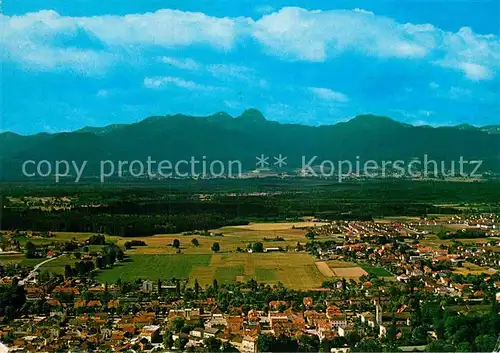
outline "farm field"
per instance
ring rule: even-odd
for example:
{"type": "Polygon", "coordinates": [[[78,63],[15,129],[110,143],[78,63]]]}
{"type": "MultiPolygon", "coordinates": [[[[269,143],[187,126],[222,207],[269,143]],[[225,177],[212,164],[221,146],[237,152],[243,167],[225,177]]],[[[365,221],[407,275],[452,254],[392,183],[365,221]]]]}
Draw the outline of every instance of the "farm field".
{"type": "Polygon", "coordinates": [[[336,277],[343,278],[358,278],[362,276],[367,275],[367,272],[357,265],[356,267],[352,267],[336,268],[332,269],[335,274],[336,277]]]}
{"type": "Polygon", "coordinates": [[[333,260],[334,261],[325,261],[327,262],[320,261],[315,263],[318,269],[324,276],[332,278],[358,278],[364,275],[367,275],[367,272],[357,265],[357,264],[349,262],[333,260]]]}
{"type": "MultiPolygon", "coordinates": [[[[61,232],[51,232],[55,235],[51,237],[45,237],[31,236],[31,232],[27,232],[29,236],[20,236],[15,238],[20,242],[21,245],[25,245],[28,241],[34,243],[35,245],[39,245],[55,243],[59,243],[67,241],[76,240],[83,240],[88,239],[91,235],[96,233],[83,233],[61,232]]],[[[115,238],[107,236],[107,240],[110,241],[115,238]]]]}
{"type": "Polygon", "coordinates": [[[469,274],[478,275],[483,273],[488,274],[489,272],[489,268],[485,268],[474,264],[469,262],[464,262],[466,263],[463,263],[462,267],[458,267],[454,268],[454,272],[458,274],[467,275],[469,274]]]}
{"type": "MultiPolygon", "coordinates": [[[[440,239],[435,235],[427,235],[424,239],[420,241],[421,246],[429,247],[434,249],[438,249],[440,245],[449,245],[453,243],[453,239],[440,239]]],[[[500,237],[487,237],[483,238],[474,238],[470,239],[466,238],[460,239],[455,239],[458,241],[465,244],[475,243],[480,244],[485,244],[493,240],[498,240],[500,237]]]]}
{"type": "Polygon", "coordinates": [[[17,264],[19,264],[25,266],[32,267],[41,262],[47,259],[43,258],[39,258],[31,259],[26,258],[24,254],[20,253],[19,254],[1,255],[0,256],[0,265],[17,264]]]}
{"type": "MultiPolygon", "coordinates": [[[[69,265],[73,267],[75,266],[75,262],[79,261],[74,258],[70,258],[69,255],[63,255],[58,258],[46,263],[40,267],[40,270],[49,272],[53,274],[57,274],[64,275],[65,265],[69,265]]],[[[42,261],[47,259],[41,259],[42,261]]]]}
{"type": "Polygon", "coordinates": [[[130,255],[129,260],[111,269],[100,271],[98,278],[101,282],[115,283],[118,278],[129,281],[140,278],[154,280],[161,279],[165,280],[175,278],[189,278],[190,282],[197,279],[202,286],[210,284],[215,277],[219,283],[229,283],[239,281],[247,281],[253,278],[260,282],[271,284],[281,282],[288,287],[298,289],[308,289],[320,286],[326,278],[317,270],[312,256],[302,253],[238,253],[228,254],[176,254],[154,255],[140,254],[130,255]]]}
{"type": "MultiPolygon", "coordinates": [[[[237,248],[245,250],[250,243],[263,242],[264,248],[295,248],[299,242],[304,245],[307,241],[305,234],[309,231],[303,227],[321,226],[318,222],[289,222],[287,223],[254,223],[244,226],[225,227],[211,231],[212,236],[178,234],[143,237],[128,237],[106,236],[106,241],[114,243],[123,248],[126,242],[134,240],[143,240],[148,246],[138,246],[126,251],[127,260],[111,268],[97,271],[97,278],[103,282],[114,283],[119,277],[123,280],[133,280],[138,278],[155,280],[159,279],[186,278],[193,282],[196,277],[201,285],[207,285],[215,278],[221,283],[229,283],[237,281],[246,281],[252,278],[264,283],[273,284],[280,282],[291,288],[304,289],[319,287],[326,278],[316,268],[313,257],[306,253],[285,252],[257,253],[237,252],[237,248]],[[211,249],[213,242],[219,242],[221,250],[215,254],[211,249]],[[179,239],[181,253],[177,255],[177,250],[172,245],[174,239],[179,239]],[[197,247],[191,242],[195,238],[199,241],[197,247]],[[214,235],[221,232],[223,236],[214,235]]],[[[89,238],[93,233],[69,233],[57,232],[54,237],[42,238],[28,236],[19,239],[23,243],[31,241],[37,245],[48,244],[76,239],[81,241],[89,238]]],[[[40,271],[47,271],[56,274],[64,274],[65,265],[74,266],[77,259],[68,253],[42,266],[40,271]]],[[[33,266],[46,259],[25,259],[23,254],[7,255],[0,258],[0,263],[20,263],[33,266]]],[[[88,246],[90,252],[99,252],[102,246],[98,245],[88,246]]],[[[316,237],[320,240],[332,239],[331,237],[316,237]]]]}
{"type": "MultiPolygon", "coordinates": [[[[319,226],[322,223],[310,222],[292,222],[288,223],[252,223],[248,225],[240,226],[224,227],[209,231],[215,234],[222,232],[223,236],[186,235],[182,234],[157,235],[150,237],[122,237],[110,238],[116,240],[118,246],[123,246],[127,241],[136,240],[143,240],[148,246],[133,248],[126,253],[131,254],[176,254],[176,249],[168,245],[173,243],[174,239],[178,239],[181,244],[181,251],[185,254],[212,254],[211,247],[214,242],[218,242],[221,248],[220,253],[236,252],[237,248],[246,249],[250,243],[261,242],[265,248],[278,247],[287,248],[285,247],[295,248],[298,242],[305,244],[307,240],[305,236],[307,230],[298,228],[319,226]],[[192,245],[192,240],[195,238],[199,241],[199,246],[192,245]],[[285,239],[277,241],[276,238],[280,238],[285,239]]],[[[334,238],[326,236],[319,236],[314,239],[318,241],[334,238]]]]}
{"type": "Polygon", "coordinates": [[[247,225],[232,227],[233,228],[251,230],[258,231],[281,230],[285,230],[297,228],[311,228],[323,226],[329,224],[324,222],[316,222],[306,221],[304,222],[291,222],[269,223],[251,223],[247,225]]]}
{"type": "Polygon", "coordinates": [[[401,222],[418,222],[420,221],[420,217],[412,217],[406,216],[408,217],[389,217],[379,218],[375,218],[375,221],[378,223],[382,223],[401,222]]]}

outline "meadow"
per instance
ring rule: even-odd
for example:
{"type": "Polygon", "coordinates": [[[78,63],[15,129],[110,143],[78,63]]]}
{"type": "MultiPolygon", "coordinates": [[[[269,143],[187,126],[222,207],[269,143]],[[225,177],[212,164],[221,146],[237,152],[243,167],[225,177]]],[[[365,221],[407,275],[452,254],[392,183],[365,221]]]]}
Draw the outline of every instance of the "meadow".
{"type": "MultiPolygon", "coordinates": [[[[308,222],[289,222],[285,223],[252,223],[248,225],[227,227],[211,230],[207,233],[213,235],[186,235],[181,233],[168,235],[158,235],[147,237],[106,237],[108,242],[112,242],[123,248],[126,242],[137,240],[143,241],[148,245],[134,247],[126,251],[127,259],[109,269],[96,271],[98,280],[102,282],[114,283],[119,279],[128,281],[139,279],[155,280],[188,279],[192,283],[196,278],[201,285],[211,284],[214,278],[221,283],[229,283],[251,279],[270,284],[282,283],[288,287],[298,289],[308,289],[320,286],[326,278],[316,267],[314,257],[306,253],[293,251],[298,243],[305,244],[308,239],[304,236],[310,228],[318,227],[322,223],[308,222]],[[264,248],[289,248],[289,252],[246,253],[247,245],[261,241],[264,248]],[[214,242],[220,243],[220,251],[216,254],[211,249],[214,242]],[[180,240],[180,254],[172,245],[175,239],[180,240]],[[199,241],[197,245],[193,244],[192,239],[199,241]],[[242,252],[236,252],[239,247],[242,252]]],[[[77,260],[71,255],[64,255],[42,266],[42,270],[60,274],[64,274],[64,266],[68,264],[73,266],[77,260]]],[[[40,243],[46,243],[88,238],[91,234],[81,233],[56,233],[56,237],[40,239],[40,243]]],[[[89,246],[90,251],[99,251],[102,246],[89,246]]],[[[317,237],[320,242],[328,237],[317,237]]]]}
{"type": "MultiPolygon", "coordinates": [[[[220,244],[220,252],[224,253],[237,251],[238,248],[245,250],[250,243],[262,242],[264,248],[269,248],[280,247],[284,248],[288,247],[292,249],[296,247],[298,242],[304,245],[307,241],[305,235],[308,231],[304,228],[311,228],[318,227],[323,223],[307,222],[290,222],[288,223],[252,223],[248,225],[225,227],[208,231],[215,235],[208,236],[206,235],[194,235],[174,234],[164,235],[160,234],[152,237],[115,237],[118,246],[123,246],[127,241],[136,240],[141,240],[146,242],[147,246],[141,247],[137,247],[128,251],[127,254],[175,254],[177,250],[170,245],[177,238],[180,242],[180,248],[182,253],[187,254],[212,254],[211,245],[216,242],[220,244]],[[197,240],[200,245],[197,246],[192,243],[193,238],[197,240]]],[[[314,238],[319,241],[332,238],[324,237],[314,238]]]]}
{"type": "MultiPolygon", "coordinates": [[[[298,244],[305,245],[308,239],[304,236],[311,230],[323,223],[306,221],[304,222],[282,222],[252,223],[245,225],[224,227],[197,234],[188,233],[166,234],[144,237],[129,237],[107,236],[106,240],[125,249],[125,243],[134,240],[144,241],[147,246],[139,246],[126,250],[126,260],[109,269],[96,270],[97,279],[102,282],[114,283],[119,279],[128,281],[139,279],[159,280],[186,279],[191,283],[196,279],[203,286],[211,283],[215,277],[220,283],[231,283],[252,279],[269,284],[282,283],[288,287],[298,289],[308,289],[319,287],[325,280],[339,278],[357,279],[368,274],[386,278],[395,277],[383,268],[339,260],[319,261],[307,253],[294,251],[298,244]],[[289,251],[260,253],[247,253],[247,248],[255,242],[261,242],[264,248],[281,248],[289,251]],[[215,253],[211,250],[214,243],[219,243],[220,251],[215,253]],[[176,238],[180,243],[179,251],[173,245],[176,238]]],[[[42,270],[63,275],[65,264],[73,266],[77,260],[71,255],[67,254],[42,266],[42,270]]],[[[82,240],[90,237],[90,233],[62,233],[50,238],[29,238],[38,244],[65,241],[76,239],[82,240]]],[[[20,263],[27,266],[33,266],[44,259],[25,259],[23,254],[0,256],[0,263],[20,263]]],[[[451,240],[439,240],[435,234],[430,234],[420,243],[437,249],[440,244],[448,244],[451,240]]],[[[476,273],[487,270],[466,264],[463,268],[455,269],[459,273],[476,273]]],[[[333,240],[333,236],[316,236],[315,241],[333,240]]],[[[97,245],[88,247],[91,252],[99,252],[102,246],[97,245]]],[[[488,239],[475,239],[469,241],[482,242],[488,239]]],[[[468,242],[468,238],[461,241],[468,242]]]]}
{"type": "Polygon", "coordinates": [[[270,284],[282,283],[288,287],[298,289],[310,289],[316,287],[320,287],[325,278],[317,269],[314,263],[314,258],[308,254],[302,253],[235,253],[231,254],[223,253],[216,254],[140,254],[130,255],[127,261],[110,269],[99,271],[98,280],[102,282],[114,283],[119,279],[128,281],[137,279],[162,280],[169,280],[173,278],[186,279],[193,283],[196,278],[202,287],[209,284],[215,279],[220,283],[233,283],[237,281],[247,281],[251,279],[270,284]]]}
{"type": "Polygon", "coordinates": [[[40,258],[30,259],[26,258],[24,254],[20,253],[16,254],[2,255],[0,255],[0,264],[2,265],[15,264],[20,264],[24,266],[31,267],[32,267],[41,262],[45,260],[46,259],[38,259],[40,258]]]}

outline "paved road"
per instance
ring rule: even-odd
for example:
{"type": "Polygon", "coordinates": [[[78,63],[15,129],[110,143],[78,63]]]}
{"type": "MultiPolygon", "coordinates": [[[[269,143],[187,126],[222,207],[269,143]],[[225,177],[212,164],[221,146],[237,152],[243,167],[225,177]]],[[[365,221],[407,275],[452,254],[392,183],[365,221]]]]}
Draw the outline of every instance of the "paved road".
{"type": "Polygon", "coordinates": [[[38,269],[43,265],[58,258],[59,256],[55,257],[53,257],[42,262],[36,265],[35,266],[31,272],[29,273],[27,277],[19,281],[19,285],[23,285],[28,282],[35,278],[37,274],[38,269]]]}

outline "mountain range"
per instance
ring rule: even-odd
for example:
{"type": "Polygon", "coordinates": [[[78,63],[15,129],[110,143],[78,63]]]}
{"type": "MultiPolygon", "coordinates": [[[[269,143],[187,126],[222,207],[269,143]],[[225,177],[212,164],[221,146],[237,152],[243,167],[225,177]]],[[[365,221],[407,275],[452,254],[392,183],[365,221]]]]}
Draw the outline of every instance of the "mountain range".
{"type": "Polygon", "coordinates": [[[500,171],[500,126],[475,127],[470,125],[462,125],[451,127],[414,126],[396,121],[386,117],[371,115],[362,115],[334,125],[310,126],[269,121],[257,109],[248,109],[236,118],[222,112],[205,117],[194,117],[181,114],[149,117],[137,123],[111,125],[104,127],[86,127],[77,131],[51,134],[46,133],[24,136],[9,132],[0,133],[0,161],[2,168],[2,180],[21,178],[21,164],[27,160],[47,160],[88,161],[87,173],[97,174],[101,160],[137,160],[146,161],[149,155],[152,160],[188,160],[193,156],[199,160],[205,155],[207,160],[240,160],[245,170],[255,169],[256,156],[263,154],[270,157],[281,155],[286,156],[289,169],[301,167],[303,155],[307,160],[318,155],[318,161],[327,159],[332,161],[345,160],[410,160],[416,158],[422,159],[426,153],[430,159],[448,162],[462,157],[466,160],[483,160],[483,170],[500,171]]]}

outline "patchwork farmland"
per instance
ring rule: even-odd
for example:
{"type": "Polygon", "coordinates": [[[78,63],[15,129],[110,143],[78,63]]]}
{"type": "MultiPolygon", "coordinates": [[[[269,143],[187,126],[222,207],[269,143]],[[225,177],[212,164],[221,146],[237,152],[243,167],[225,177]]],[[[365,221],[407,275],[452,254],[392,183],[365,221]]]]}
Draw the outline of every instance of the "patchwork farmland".
{"type": "MultiPolygon", "coordinates": [[[[289,288],[300,289],[319,288],[325,280],[336,278],[356,279],[369,273],[382,277],[391,276],[391,274],[352,262],[332,260],[328,261],[319,261],[309,253],[294,251],[299,246],[304,246],[308,240],[305,235],[311,230],[323,224],[315,222],[289,222],[287,223],[253,223],[242,226],[223,227],[205,232],[182,233],[165,235],[161,234],[147,237],[128,237],[106,236],[106,241],[114,243],[125,250],[127,242],[138,241],[144,242],[146,246],[134,246],[126,250],[126,259],[110,268],[96,271],[97,279],[103,283],[114,283],[119,279],[123,281],[142,280],[154,280],[187,279],[191,284],[196,278],[202,286],[209,285],[215,278],[220,283],[246,282],[251,279],[272,285],[280,282],[289,288]],[[251,253],[246,251],[254,243],[262,243],[263,249],[280,249],[284,251],[255,252],[251,253]],[[221,248],[217,253],[212,250],[213,243],[218,243],[221,248]],[[173,246],[176,239],[179,243],[179,249],[173,246]]],[[[70,252],[42,266],[41,270],[56,274],[64,274],[65,265],[74,266],[78,260],[70,252]]],[[[86,233],[55,233],[54,237],[39,239],[29,238],[39,244],[72,240],[85,240],[92,234],[86,233]]],[[[13,262],[27,265],[38,261],[25,259],[22,254],[1,259],[3,263],[13,262]]],[[[87,250],[91,253],[100,253],[101,245],[89,245],[87,250]]],[[[317,242],[335,239],[326,235],[315,236],[317,242]]]]}
{"type": "Polygon", "coordinates": [[[325,278],[316,268],[313,257],[304,253],[236,253],[234,254],[157,254],[153,255],[141,254],[131,255],[127,261],[115,267],[100,272],[98,279],[102,282],[114,283],[118,279],[129,281],[139,279],[147,279],[151,280],[176,278],[181,279],[198,280],[201,285],[210,284],[215,277],[220,283],[227,283],[239,281],[247,281],[251,279],[270,284],[282,283],[287,287],[299,289],[308,289],[321,286],[325,278]]]}
{"type": "Polygon", "coordinates": [[[358,278],[362,276],[367,275],[367,272],[362,268],[358,266],[354,263],[341,261],[319,261],[315,263],[318,269],[325,277],[336,278],[346,278],[351,279],[358,278]]]}

